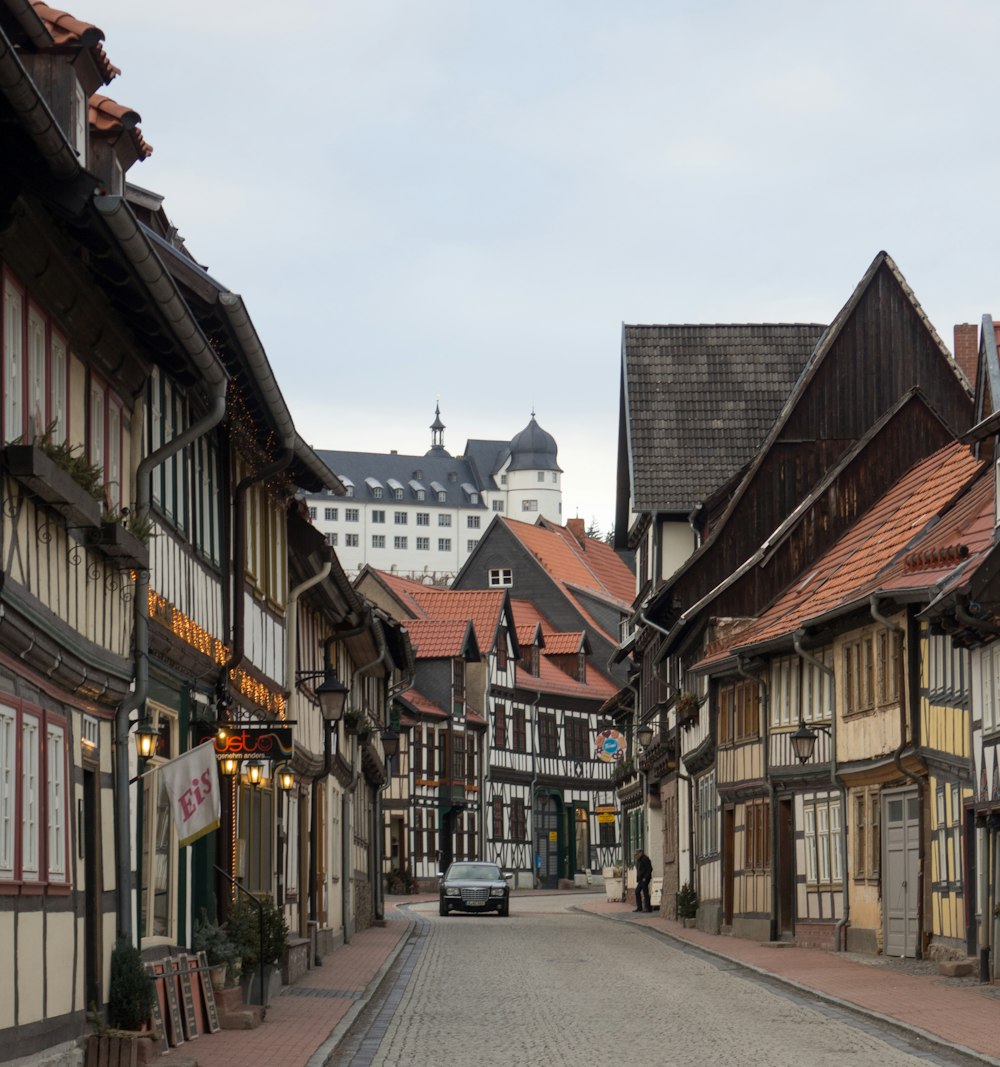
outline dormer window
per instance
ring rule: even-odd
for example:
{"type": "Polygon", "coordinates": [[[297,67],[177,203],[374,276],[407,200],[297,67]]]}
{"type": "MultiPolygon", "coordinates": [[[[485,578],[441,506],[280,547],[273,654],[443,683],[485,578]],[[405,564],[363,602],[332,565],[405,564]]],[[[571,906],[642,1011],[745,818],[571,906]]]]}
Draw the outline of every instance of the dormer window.
{"type": "Polygon", "coordinates": [[[512,586],[512,568],[491,568],[488,573],[489,588],[503,588],[512,586]]]}
{"type": "Polygon", "coordinates": [[[393,478],[388,478],[386,483],[392,495],[392,498],[396,500],[402,500],[404,491],[403,485],[397,480],[393,478]]]}
{"type": "Polygon", "coordinates": [[[344,475],[338,475],[338,476],[346,491],[345,495],[352,498],[355,494],[354,489],[355,489],[353,481],[348,477],[344,475]]]}
{"type": "Polygon", "coordinates": [[[82,85],[78,81],[75,87],[71,137],[73,145],[82,167],[87,168],[87,141],[89,124],[88,103],[86,95],[82,85]]]}
{"type": "Polygon", "coordinates": [[[374,499],[382,499],[384,494],[384,488],[381,482],[375,478],[370,476],[365,479],[365,483],[374,499]]]}

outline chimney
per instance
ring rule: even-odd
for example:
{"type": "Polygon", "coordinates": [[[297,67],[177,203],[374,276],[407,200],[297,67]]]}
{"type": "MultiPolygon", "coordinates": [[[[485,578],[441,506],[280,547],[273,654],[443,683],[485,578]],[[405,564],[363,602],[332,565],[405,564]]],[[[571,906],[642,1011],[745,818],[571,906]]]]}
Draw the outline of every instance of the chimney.
{"type": "Polygon", "coordinates": [[[975,389],[978,363],[978,326],[969,324],[956,324],[954,328],[954,355],[956,362],[967,378],[971,386],[975,389]]]}
{"type": "Polygon", "coordinates": [[[567,519],[566,525],[569,530],[582,547],[586,547],[585,521],[581,518],[577,517],[567,519]]]}

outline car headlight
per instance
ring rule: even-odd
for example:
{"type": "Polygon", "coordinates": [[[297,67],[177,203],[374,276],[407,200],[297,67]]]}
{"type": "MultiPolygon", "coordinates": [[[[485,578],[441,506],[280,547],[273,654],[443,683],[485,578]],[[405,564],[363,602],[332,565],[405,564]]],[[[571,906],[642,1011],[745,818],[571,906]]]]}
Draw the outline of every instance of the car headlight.
{"type": "Polygon", "coordinates": [[[490,895],[494,897],[502,897],[505,893],[505,886],[493,886],[490,891],[490,895]]]}
{"type": "Polygon", "coordinates": [[[445,887],[445,895],[448,897],[458,897],[462,894],[459,889],[451,887],[445,887]]]}

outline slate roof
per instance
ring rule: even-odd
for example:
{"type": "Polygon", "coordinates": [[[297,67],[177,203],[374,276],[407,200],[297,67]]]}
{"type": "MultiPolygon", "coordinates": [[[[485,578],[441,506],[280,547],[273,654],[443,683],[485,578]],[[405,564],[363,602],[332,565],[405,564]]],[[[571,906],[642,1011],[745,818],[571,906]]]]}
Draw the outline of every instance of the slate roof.
{"type": "Polygon", "coordinates": [[[489,480],[497,473],[506,461],[510,454],[510,442],[479,439],[469,439],[466,443],[464,455],[467,460],[473,464],[482,485],[492,484],[489,480]]]}
{"type": "MultiPolygon", "coordinates": [[[[949,510],[959,494],[970,485],[982,468],[967,446],[955,441],[916,465],[826,553],[762,615],[732,639],[727,647],[714,647],[698,666],[706,667],[736,652],[788,639],[798,628],[821,621],[866,600],[872,593],[897,595],[908,590],[925,590],[936,581],[931,570],[922,571],[911,562],[923,552],[947,547],[957,536],[972,537],[979,551],[986,551],[992,538],[992,525],[986,530],[981,520],[971,521],[982,512],[982,497],[972,497],[972,503],[949,510]]],[[[954,568],[958,555],[937,577],[942,577],[954,568]]]]}
{"type": "Polygon", "coordinates": [[[748,464],[767,435],[826,327],[818,324],[719,324],[715,325],[624,325],[622,339],[622,390],[632,498],[635,512],[689,512],[748,464]]]}
{"type": "MultiPolygon", "coordinates": [[[[389,509],[394,503],[405,504],[418,503],[429,510],[439,507],[474,509],[486,509],[481,493],[484,487],[473,464],[465,458],[452,456],[440,449],[424,456],[316,449],[317,455],[342,479],[354,485],[354,497],[365,502],[377,499],[389,509]],[[390,479],[395,479],[404,486],[403,498],[396,501],[388,487],[381,498],[376,498],[365,482],[372,477],[386,488],[390,479]],[[477,502],[472,503],[463,488],[463,483],[474,485],[479,495],[477,502]],[[424,499],[419,502],[416,489],[410,482],[416,480],[426,491],[424,499]],[[446,497],[444,502],[439,501],[431,482],[439,484],[446,497]]],[[[492,484],[484,488],[494,489],[492,484]]]]}

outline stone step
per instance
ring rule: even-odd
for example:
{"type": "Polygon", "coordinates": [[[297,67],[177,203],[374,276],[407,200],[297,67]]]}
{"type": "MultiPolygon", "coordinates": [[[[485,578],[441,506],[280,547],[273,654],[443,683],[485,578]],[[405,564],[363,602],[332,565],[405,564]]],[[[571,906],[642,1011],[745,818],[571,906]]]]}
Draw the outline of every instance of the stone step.
{"type": "Polygon", "coordinates": [[[949,977],[964,977],[973,975],[978,973],[978,961],[973,958],[965,958],[967,959],[949,960],[942,960],[938,962],[938,970],[941,975],[949,977]]]}
{"type": "Polygon", "coordinates": [[[222,1030],[241,1030],[254,1029],[262,1024],[264,1017],[264,1008],[258,1005],[244,1005],[242,1009],[236,1010],[219,1015],[219,1022],[222,1030]]]}

